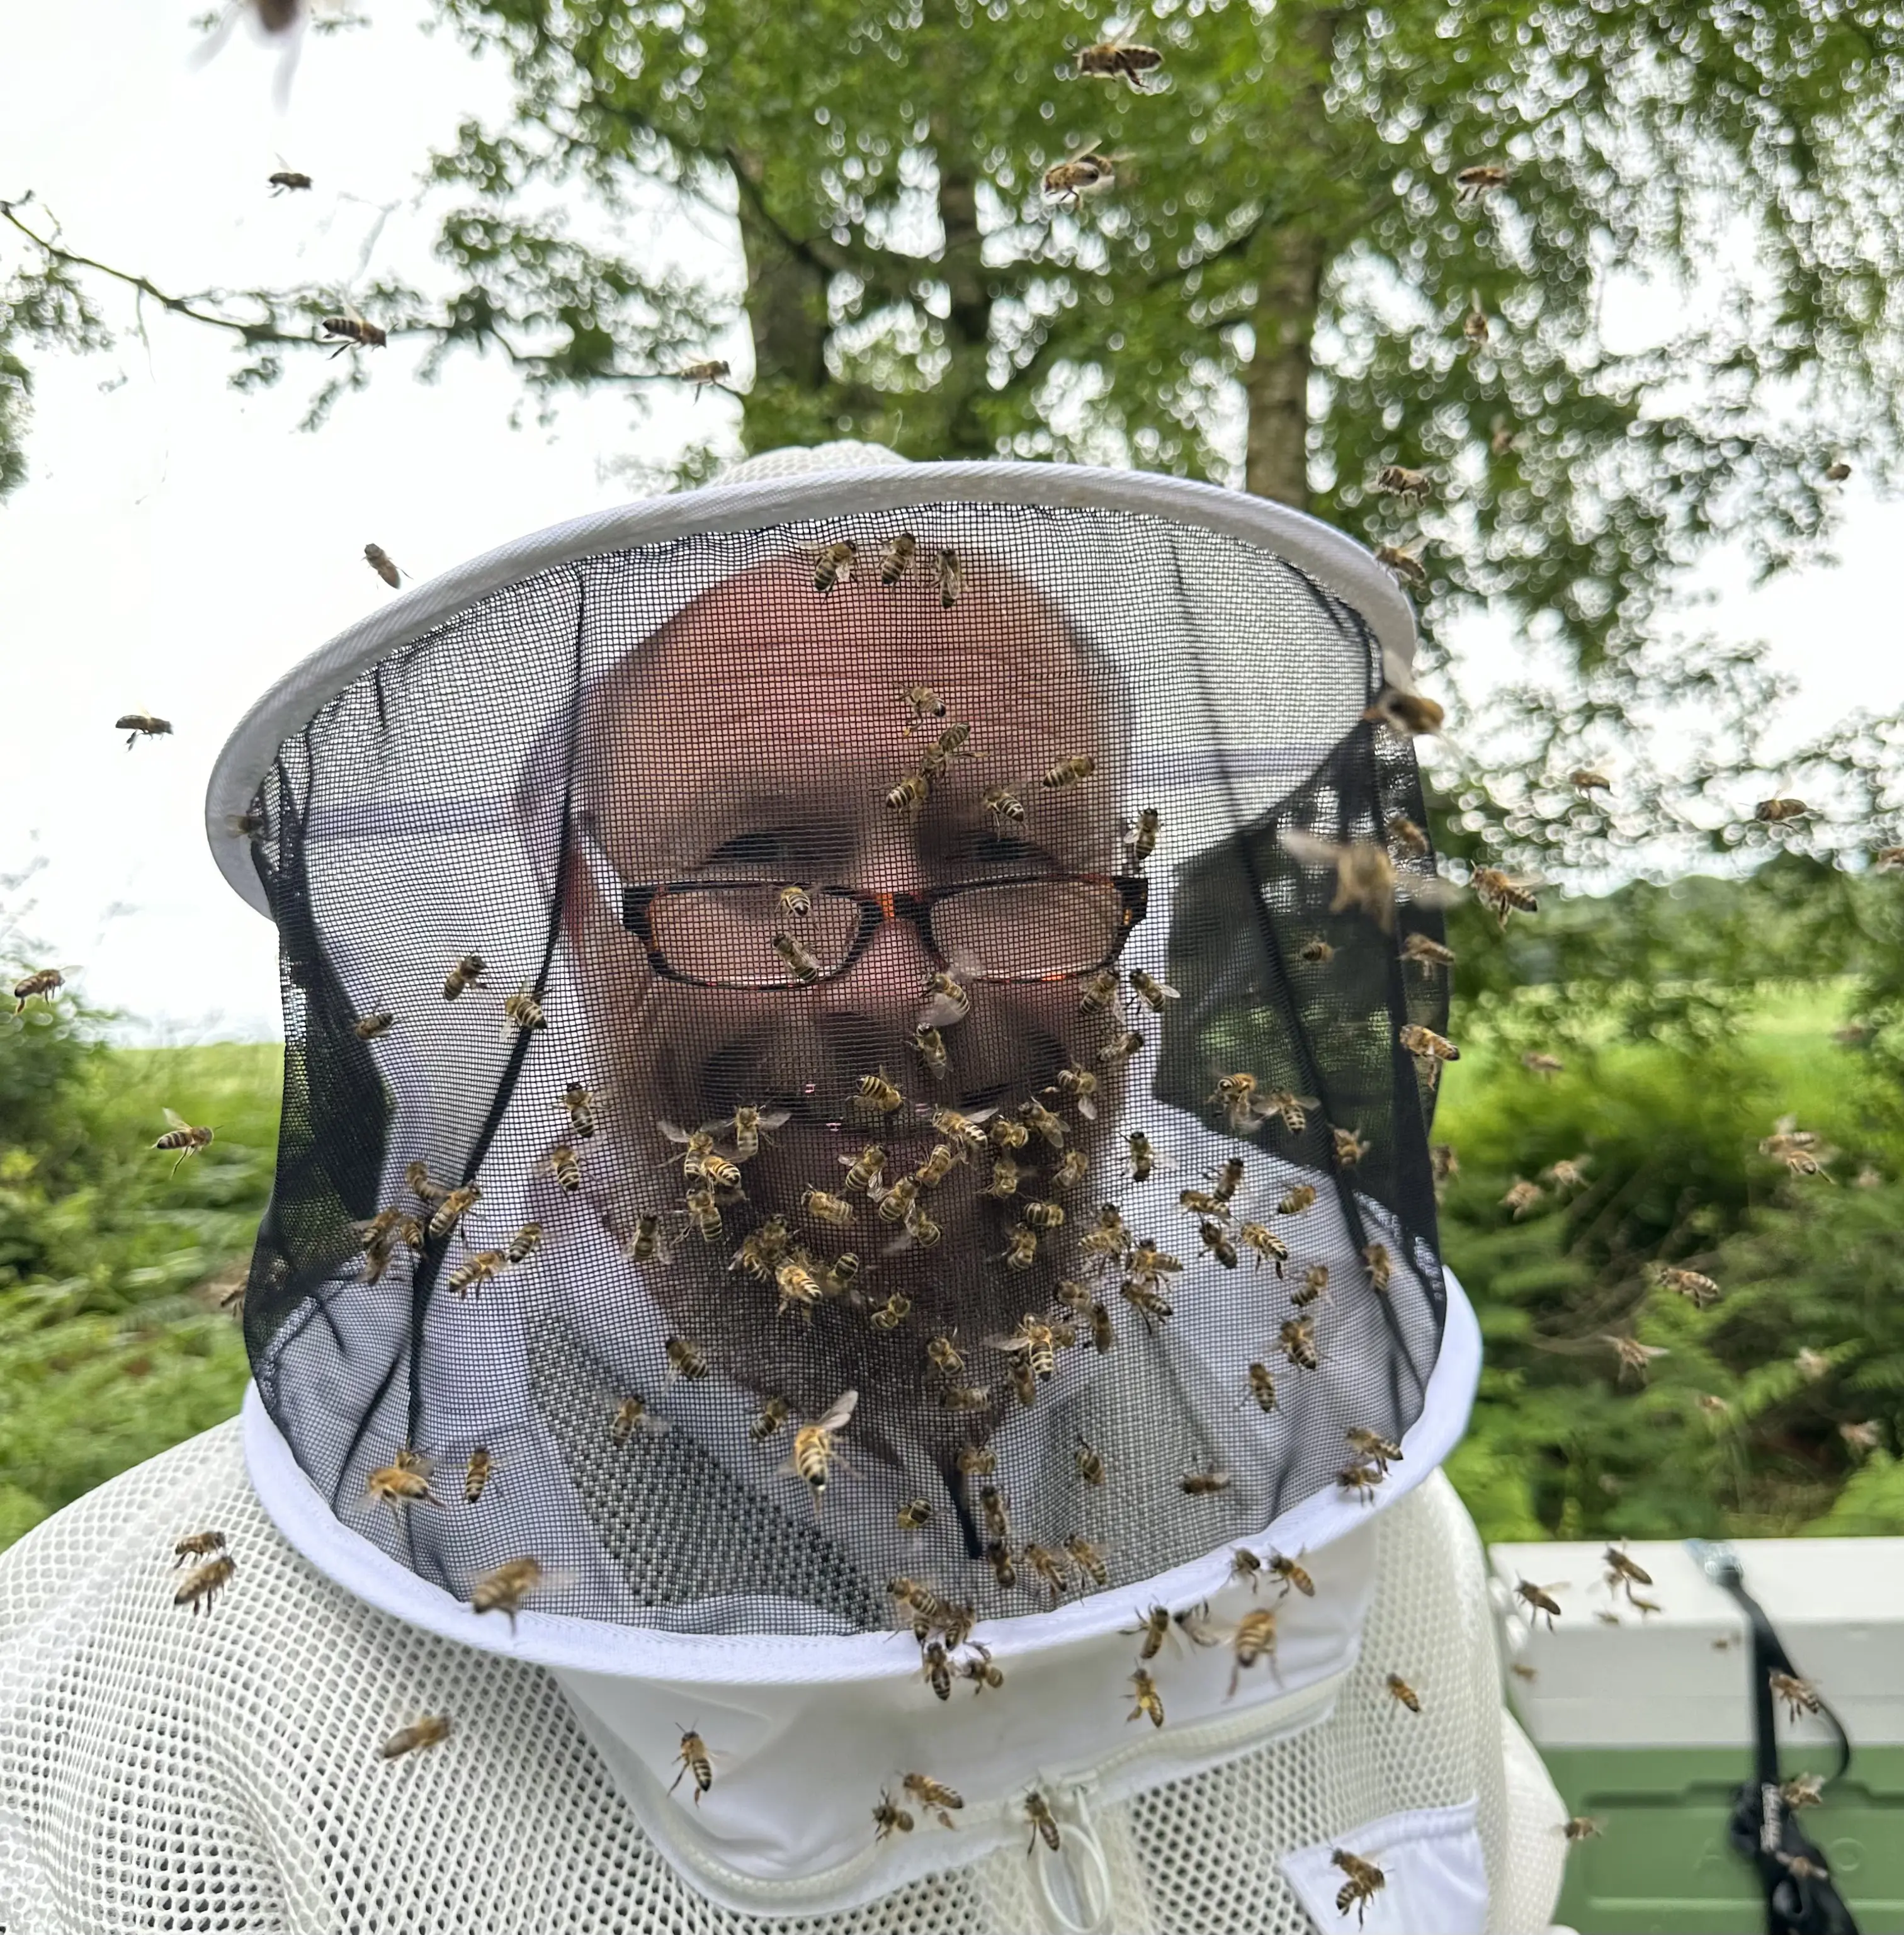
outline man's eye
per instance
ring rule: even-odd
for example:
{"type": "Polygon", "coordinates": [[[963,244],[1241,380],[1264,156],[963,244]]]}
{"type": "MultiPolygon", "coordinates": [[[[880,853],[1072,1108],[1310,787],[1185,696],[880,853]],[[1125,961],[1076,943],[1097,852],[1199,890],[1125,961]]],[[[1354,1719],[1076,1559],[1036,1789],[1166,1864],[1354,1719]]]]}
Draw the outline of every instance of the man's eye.
{"type": "Polygon", "coordinates": [[[795,827],[753,829],[730,838],[709,854],[702,864],[705,868],[776,871],[789,879],[810,877],[841,864],[850,842],[834,827],[795,827]]]}

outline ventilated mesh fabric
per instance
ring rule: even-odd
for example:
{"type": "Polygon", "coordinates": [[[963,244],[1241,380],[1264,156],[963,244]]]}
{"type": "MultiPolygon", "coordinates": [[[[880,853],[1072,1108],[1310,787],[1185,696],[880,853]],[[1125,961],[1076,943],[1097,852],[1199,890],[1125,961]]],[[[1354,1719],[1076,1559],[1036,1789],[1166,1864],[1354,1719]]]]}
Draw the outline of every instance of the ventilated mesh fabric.
{"type": "Polygon", "coordinates": [[[246,1336],[262,1397],[303,1469],[344,1520],[452,1595],[524,1557],[543,1568],[535,1609],[700,1632],[849,1632],[889,1624],[889,1574],[922,1572],[989,1617],[1046,1604],[1024,1553],[1079,1536],[1110,1550],[1115,1587],[1204,1556],[1338,1482],[1352,1428],[1398,1442],[1420,1411],[1444,1315],[1426,1139],[1432,1090],[1400,1031],[1445,1025],[1444,974],[1399,948],[1439,937],[1412,749],[1364,714],[1380,687],[1380,650],[1356,612],[1266,550],[1127,512],[953,503],[667,542],[531,575],[387,657],[285,744],[256,801],[255,859],[282,937],[287,1066],[279,1172],[250,1274],[246,1336]],[[822,1505],[787,1463],[796,1426],[823,1420],[857,1393],[822,1505]],[[407,1447],[432,1461],[433,1502],[378,1503],[370,1494],[407,1447]],[[1314,842],[1394,868],[1396,890],[1351,897],[1314,842]],[[869,1143],[885,1152],[871,1186],[850,1164],[869,1143]],[[1251,1401],[1251,1365],[1274,1380],[1274,1409],[1251,1401]],[[992,1511],[966,1462],[994,1458],[992,1511]],[[1079,1441],[1102,1454],[1103,1482],[1079,1472],[1079,1441]],[[491,1475],[474,1505],[464,1495],[478,1452],[491,1475]],[[684,1137],[708,1128],[716,1170],[684,1137]]]}
{"type": "MultiPolygon", "coordinates": [[[[463,1649],[371,1610],[312,1571],[273,1527],[249,1487],[234,1421],[125,1475],[39,1527],[0,1559],[0,1922],[11,1935],[91,1935],[130,1928],[329,1935],[528,1929],[559,1935],[982,1935],[1042,1927],[1027,1860],[1016,1848],[841,1915],[788,1921],[733,1915],[693,1894],[648,1843],[545,1673],[511,1659],[463,1649]],[[213,1526],[225,1532],[237,1572],[207,1617],[174,1607],[174,1541],[213,1526]],[[424,1711],[449,1714],[454,1731],[443,1744],[394,1764],[376,1758],[382,1739],[424,1711]]],[[[1310,1925],[1275,1868],[1275,1855],[1405,1808],[1457,1804],[1478,1794],[1495,1931],[1543,1930],[1559,1887],[1563,1807],[1522,1746],[1504,1774],[1498,1673],[1478,1542],[1452,1491],[1438,1477],[1380,1517],[1378,1585],[1360,1662],[1332,1717],[1315,1731],[1097,1815],[1116,1892],[1104,1924],[1121,1934],[1214,1929],[1292,1935],[1310,1925]],[[1420,1716],[1397,1709],[1383,1687],[1388,1671],[1402,1671],[1423,1698],[1420,1716]]]]}

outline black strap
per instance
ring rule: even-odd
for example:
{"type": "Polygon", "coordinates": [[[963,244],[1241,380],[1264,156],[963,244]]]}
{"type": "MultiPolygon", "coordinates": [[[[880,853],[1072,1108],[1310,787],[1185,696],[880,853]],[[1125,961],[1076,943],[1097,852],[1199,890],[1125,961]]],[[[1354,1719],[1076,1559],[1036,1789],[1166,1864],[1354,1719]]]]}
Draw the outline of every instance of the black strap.
{"type": "MultiPolygon", "coordinates": [[[[1737,1601],[1751,1625],[1755,1742],[1754,1779],[1737,1790],[1729,1834],[1736,1850],[1756,1865],[1765,1897],[1767,1935],[1859,1935],[1856,1923],[1827,1872],[1824,1856],[1803,1831],[1782,1796],[1772,1674],[1800,1677],[1767,1614],[1744,1588],[1743,1568],[1729,1547],[1705,1547],[1697,1551],[1703,1571],[1737,1601]]],[[[1842,1778],[1850,1766],[1851,1750],[1847,1732],[1830,1706],[1820,1700],[1818,1710],[1838,1740],[1838,1762],[1827,1784],[1842,1778]]]]}

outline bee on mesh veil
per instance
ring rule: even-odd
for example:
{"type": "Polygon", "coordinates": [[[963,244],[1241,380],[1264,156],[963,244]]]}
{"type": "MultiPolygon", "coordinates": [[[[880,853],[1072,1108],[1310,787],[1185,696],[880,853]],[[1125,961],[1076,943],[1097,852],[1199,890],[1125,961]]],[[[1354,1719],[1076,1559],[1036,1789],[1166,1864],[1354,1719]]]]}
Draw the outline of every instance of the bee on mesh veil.
{"type": "MultiPolygon", "coordinates": [[[[1405,961],[1405,936],[1439,940],[1439,889],[1412,744],[1366,716],[1380,693],[1408,689],[1408,610],[1388,574],[1347,540],[1276,509],[1175,481],[1033,465],[906,466],[880,459],[738,480],[548,536],[484,572],[409,593],[416,629],[396,645],[333,646],[228,749],[212,801],[222,824],[263,788],[264,865],[227,873],[279,919],[295,1081],[258,1274],[283,1266],[267,1322],[249,1332],[258,1429],[336,1521],[361,1575],[405,1618],[548,1666],[667,1806],[632,1803],[662,1851],[711,1850],[762,1880],[831,1873],[848,1831],[901,1863],[1003,1810],[1051,1777],[1030,1749],[973,1759],[975,1730],[1015,1701],[1039,1712],[1088,1660],[1103,1696],[1053,1716],[1073,1757],[1122,1749],[1133,1609],[1163,1606],[1142,1731],[1172,1731],[1287,1695],[1329,1648],[1292,1638],[1305,1621],[1351,1644],[1365,1526],[1434,1466],[1461,1406],[1435,1400],[1450,1293],[1437,1261],[1428,1131],[1434,1097],[1402,1032],[1447,1025],[1446,970],[1405,961]],[[1280,1610],[1279,1672],[1212,1667],[1177,1617],[1242,1592],[1239,1547],[1304,1552],[1318,1590],[1280,1610]],[[889,1714],[891,1765],[802,1769],[816,1715],[889,1714]],[[475,1504],[440,1478],[430,1501],[369,1511],[370,1474],[490,1473],[475,1504]],[[1408,1456],[1368,1496],[1336,1482],[1348,1430],[1408,1456]],[[928,1771],[968,1804],[897,1825],[907,1775],[928,1771]],[[1347,901],[1315,845],[1387,856],[1347,901]]],[[[1067,1798],[1046,1793],[1058,1836],[1083,1835],[1067,1798]]]]}

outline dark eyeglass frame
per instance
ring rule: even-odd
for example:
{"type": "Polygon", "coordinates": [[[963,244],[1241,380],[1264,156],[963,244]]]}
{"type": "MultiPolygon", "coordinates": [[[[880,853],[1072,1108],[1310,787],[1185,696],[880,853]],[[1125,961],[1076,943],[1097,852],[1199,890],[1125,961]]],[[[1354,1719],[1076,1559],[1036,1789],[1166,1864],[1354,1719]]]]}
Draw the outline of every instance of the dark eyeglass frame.
{"type": "Polygon", "coordinates": [[[976,974],[963,977],[975,983],[1027,985],[1073,980],[1100,972],[1119,958],[1136,928],[1147,915],[1149,881],[1142,875],[1076,873],[1018,875],[960,883],[917,893],[901,890],[874,890],[780,880],[688,881],[639,884],[621,883],[623,927],[640,940],[657,976],[680,985],[743,992],[777,992],[819,986],[846,974],[865,952],[880,927],[888,920],[904,919],[913,927],[936,968],[946,971],[952,964],[937,945],[930,926],[932,912],[943,902],[965,893],[1005,886],[1076,883],[1115,886],[1119,895],[1121,917],[1118,931],[1103,957],[1094,964],[1067,971],[1023,975],[976,974]],[[662,895],[782,889],[797,884],[812,896],[852,900],[861,910],[859,930],[842,962],[807,981],[792,976],[780,980],[740,982],[708,980],[681,974],[669,966],[653,934],[650,912],[662,895]]]}

